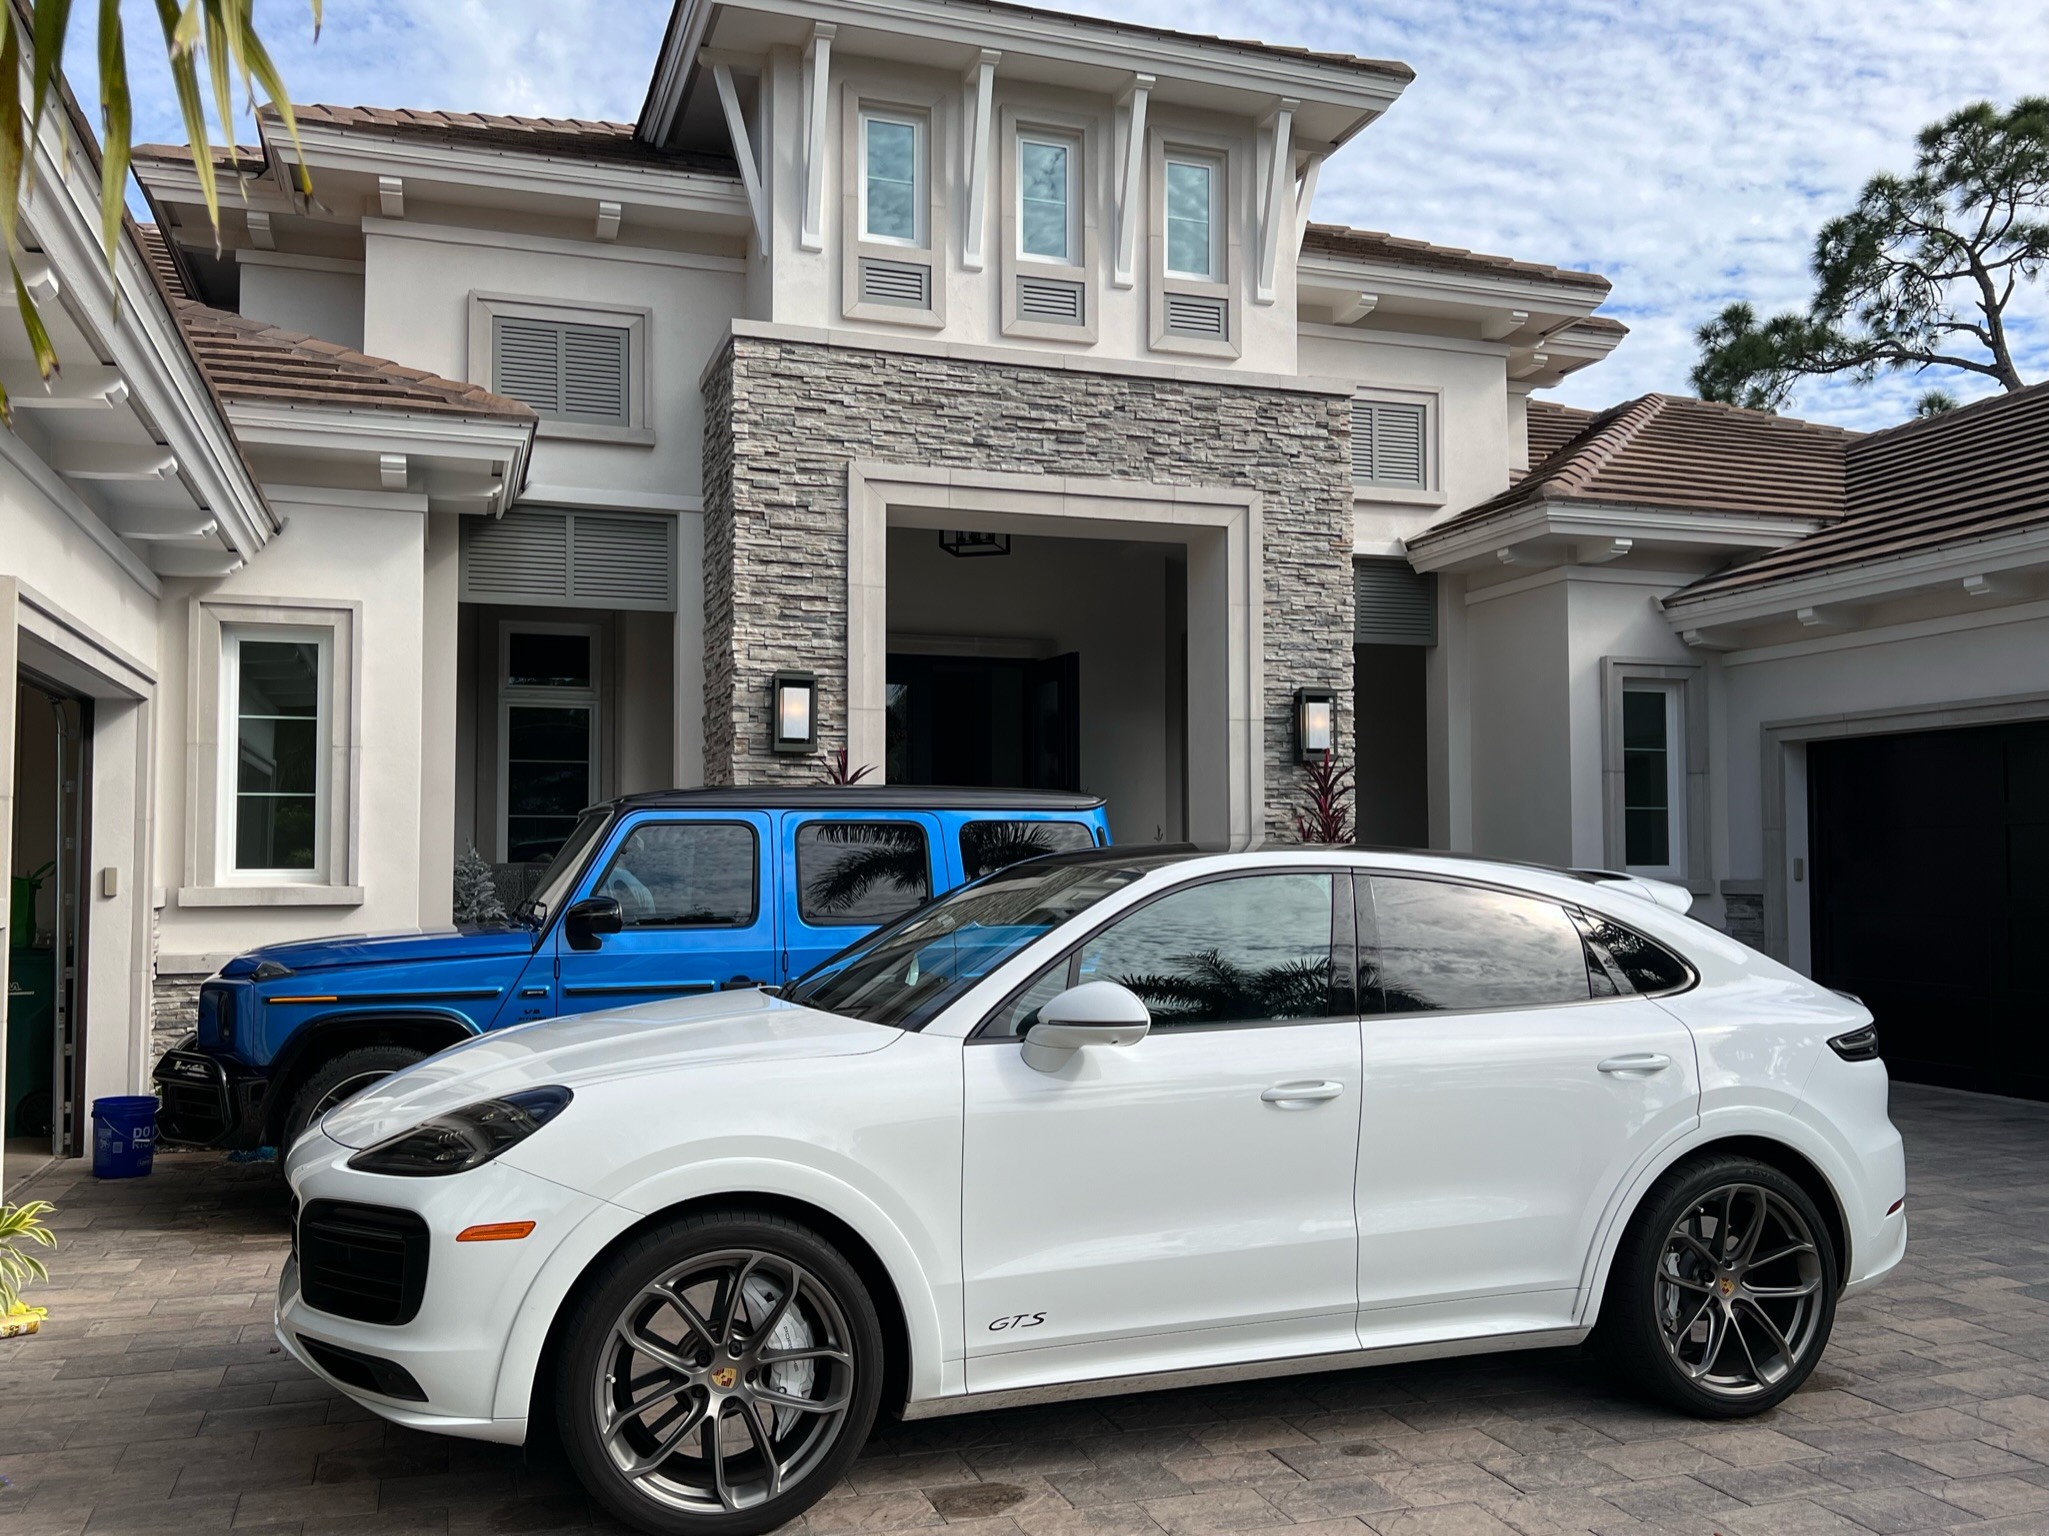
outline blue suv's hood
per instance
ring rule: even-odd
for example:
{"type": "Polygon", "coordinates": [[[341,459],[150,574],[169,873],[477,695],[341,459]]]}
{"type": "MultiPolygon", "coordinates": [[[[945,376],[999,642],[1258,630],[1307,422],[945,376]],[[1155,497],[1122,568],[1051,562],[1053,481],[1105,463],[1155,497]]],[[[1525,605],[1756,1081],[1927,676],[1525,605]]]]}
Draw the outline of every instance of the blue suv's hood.
{"type": "Polygon", "coordinates": [[[534,943],[534,931],[522,926],[466,926],[369,934],[349,934],[266,946],[237,957],[223,968],[223,976],[251,975],[262,962],[272,961],[296,973],[346,966],[420,963],[531,954],[534,943]]]}

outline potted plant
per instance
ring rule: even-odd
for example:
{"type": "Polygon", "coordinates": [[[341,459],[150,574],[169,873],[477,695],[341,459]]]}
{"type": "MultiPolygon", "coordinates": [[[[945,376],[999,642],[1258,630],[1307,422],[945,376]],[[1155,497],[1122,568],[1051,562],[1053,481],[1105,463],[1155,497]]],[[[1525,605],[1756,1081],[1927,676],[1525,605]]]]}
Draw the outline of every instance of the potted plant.
{"type": "Polygon", "coordinates": [[[45,1227],[42,1218],[55,1209],[47,1202],[31,1201],[18,1205],[0,1205],[0,1338],[37,1332],[47,1310],[26,1305],[21,1299],[21,1291],[32,1282],[47,1280],[48,1273],[43,1261],[25,1248],[29,1242],[50,1250],[56,1246],[56,1236],[45,1227]]]}

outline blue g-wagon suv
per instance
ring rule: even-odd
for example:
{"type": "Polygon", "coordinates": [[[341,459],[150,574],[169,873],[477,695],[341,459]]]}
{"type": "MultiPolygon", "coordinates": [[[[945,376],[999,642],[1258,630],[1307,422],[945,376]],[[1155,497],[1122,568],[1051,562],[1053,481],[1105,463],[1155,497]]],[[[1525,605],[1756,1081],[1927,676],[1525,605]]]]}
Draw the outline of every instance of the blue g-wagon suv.
{"type": "Polygon", "coordinates": [[[925,900],[1024,858],[1109,843],[1102,800],[1074,794],[861,786],[800,789],[706,789],[629,796],[585,811],[529,900],[504,924],[378,935],[351,935],[269,946],[237,957],[201,986],[196,1034],[158,1063],[161,1137],[179,1143],[235,1147],[287,1144],[319,1115],[375,1080],[481,1031],[517,1023],[719,989],[782,984],[925,900]]]}

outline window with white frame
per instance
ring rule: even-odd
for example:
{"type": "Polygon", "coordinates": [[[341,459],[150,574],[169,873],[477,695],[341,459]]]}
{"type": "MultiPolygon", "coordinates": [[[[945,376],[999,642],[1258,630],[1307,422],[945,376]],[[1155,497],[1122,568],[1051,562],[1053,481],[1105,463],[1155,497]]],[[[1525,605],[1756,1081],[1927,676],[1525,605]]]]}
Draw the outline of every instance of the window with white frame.
{"type": "Polygon", "coordinates": [[[518,622],[501,625],[499,653],[499,785],[501,858],[510,863],[542,862],[554,856],[574,828],[581,810],[599,798],[600,651],[597,626],[518,622]]]}
{"type": "Polygon", "coordinates": [[[264,625],[224,627],[221,632],[223,771],[220,775],[222,868],[236,877],[302,880],[318,878],[326,867],[326,807],[330,793],[328,741],[331,737],[333,631],[322,628],[264,625]]]}
{"type": "Polygon", "coordinates": [[[927,244],[926,225],[928,215],[926,123],[921,117],[866,108],[860,114],[860,227],[863,239],[921,249],[927,244]]]}
{"type": "Polygon", "coordinates": [[[1684,875],[1687,834],[1684,800],[1687,777],[1683,740],[1682,689],[1675,681],[1629,681],[1622,690],[1621,708],[1624,865],[1632,872],[1663,876],[1684,875]]]}
{"type": "Polygon", "coordinates": [[[1071,138],[1035,131],[1020,132],[1017,143],[1018,253],[1021,258],[1075,266],[1080,260],[1077,225],[1079,156],[1077,143],[1071,138]]]}
{"type": "Polygon", "coordinates": [[[1221,281],[1221,164],[1213,157],[1169,150],[1165,158],[1165,196],[1166,272],[1169,277],[1201,281],[1221,281]]]}

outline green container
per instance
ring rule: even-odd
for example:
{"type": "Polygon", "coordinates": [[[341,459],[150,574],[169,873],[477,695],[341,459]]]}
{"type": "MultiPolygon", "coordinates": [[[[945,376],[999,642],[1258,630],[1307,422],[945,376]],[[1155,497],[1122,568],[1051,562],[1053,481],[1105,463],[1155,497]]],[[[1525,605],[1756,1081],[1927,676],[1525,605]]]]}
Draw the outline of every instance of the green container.
{"type": "Polygon", "coordinates": [[[48,949],[13,948],[9,954],[6,1027],[5,1136],[42,1137],[51,1133],[54,1050],[55,951],[48,949]]]}

